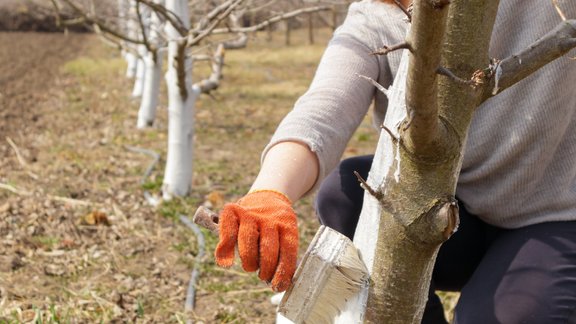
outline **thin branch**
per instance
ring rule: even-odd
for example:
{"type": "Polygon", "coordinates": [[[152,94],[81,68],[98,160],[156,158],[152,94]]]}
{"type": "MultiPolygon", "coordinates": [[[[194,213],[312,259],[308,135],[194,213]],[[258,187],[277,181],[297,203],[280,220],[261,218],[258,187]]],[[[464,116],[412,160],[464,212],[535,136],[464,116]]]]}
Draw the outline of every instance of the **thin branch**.
{"type": "Polygon", "coordinates": [[[383,194],[380,192],[372,188],[362,177],[357,171],[353,171],[354,174],[357,178],[360,183],[360,186],[365,190],[371,195],[378,200],[380,200],[383,198],[383,194]]]}
{"type": "Polygon", "coordinates": [[[203,19],[200,20],[197,25],[194,29],[198,31],[205,29],[208,25],[230,6],[237,0],[229,0],[217,6],[208,13],[203,16],[203,19]]]}
{"type": "Polygon", "coordinates": [[[369,77],[362,75],[358,74],[358,77],[362,78],[369,81],[372,85],[373,85],[387,97],[389,96],[389,90],[387,89],[383,86],[373,79],[369,77]]]}
{"type": "Polygon", "coordinates": [[[205,38],[213,33],[220,22],[227,18],[237,6],[241,4],[243,0],[234,0],[229,6],[229,7],[213,20],[211,24],[205,29],[199,32],[195,31],[191,32],[188,38],[187,46],[193,46],[197,44],[205,38]]]}
{"type": "Polygon", "coordinates": [[[267,27],[272,24],[276,23],[280,21],[292,18],[302,14],[321,11],[328,10],[332,9],[328,6],[314,6],[316,7],[311,7],[299,9],[272,17],[258,24],[251,26],[247,27],[227,28],[220,28],[212,30],[212,34],[236,33],[241,32],[253,32],[265,29],[267,27]]]}
{"type": "Polygon", "coordinates": [[[12,140],[10,137],[6,137],[6,140],[10,146],[11,146],[15,153],[18,161],[21,166],[26,172],[29,176],[35,180],[38,180],[39,176],[34,173],[30,171],[26,162],[20,153],[20,152],[17,146],[12,140]]]}
{"type": "Polygon", "coordinates": [[[463,79],[457,76],[451,71],[448,69],[444,67],[441,66],[437,68],[436,73],[447,77],[455,82],[459,84],[466,85],[475,85],[477,84],[473,80],[469,80],[463,79]]]}
{"type": "Polygon", "coordinates": [[[391,52],[394,51],[402,49],[407,49],[411,51],[413,50],[408,42],[403,42],[401,43],[390,46],[384,46],[371,53],[371,55],[386,55],[391,52]]]}
{"type": "Polygon", "coordinates": [[[62,0],[80,16],[81,20],[77,22],[82,23],[96,25],[103,31],[115,37],[126,41],[135,44],[143,44],[142,40],[135,39],[124,34],[107,26],[107,24],[103,22],[96,18],[94,18],[85,13],[85,11],[76,5],[73,1],[69,0],[62,0]]]}
{"type": "Polygon", "coordinates": [[[557,12],[562,20],[562,21],[566,21],[567,19],[561,8],[559,7],[558,0],[552,0],[552,2],[557,12]]]}
{"type": "Polygon", "coordinates": [[[147,0],[135,0],[144,4],[153,10],[157,14],[169,22],[178,32],[181,36],[185,36],[188,32],[188,30],[178,15],[176,15],[173,11],[169,10],[164,6],[147,0]]]}
{"type": "MultiPolygon", "coordinates": [[[[67,203],[71,205],[87,206],[96,205],[96,204],[91,202],[70,198],[58,196],[50,195],[46,195],[46,198],[52,200],[67,203]]],[[[28,197],[33,196],[33,192],[22,190],[10,185],[4,183],[0,183],[0,189],[5,190],[17,195],[22,196],[28,197]]]]}
{"type": "Polygon", "coordinates": [[[486,73],[489,79],[486,83],[483,99],[485,100],[510,87],[528,76],[548,63],[565,54],[576,46],[576,19],[572,19],[561,22],[558,26],[529,46],[523,51],[502,60],[490,68],[490,73],[486,73]]]}
{"type": "MultiPolygon", "coordinates": [[[[395,4],[404,12],[407,17],[409,22],[410,22],[412,18],[412,14],[408,9],[408,8],[404,7],[404,5],[398,0],[394,0],[395,4]]],[[[409,8],[411,8],[412,6],[411,4],[409,8]]]]}
{"type": "Polygon", "coordinates": [[[143,20],[142,13],[140,7],[140,2],[136,0],[136,10],[137,18],[139,25],[143,43],[146,48],[149,52],[153,52],[153,50],[148,40],[147,29],[143,20]]]}

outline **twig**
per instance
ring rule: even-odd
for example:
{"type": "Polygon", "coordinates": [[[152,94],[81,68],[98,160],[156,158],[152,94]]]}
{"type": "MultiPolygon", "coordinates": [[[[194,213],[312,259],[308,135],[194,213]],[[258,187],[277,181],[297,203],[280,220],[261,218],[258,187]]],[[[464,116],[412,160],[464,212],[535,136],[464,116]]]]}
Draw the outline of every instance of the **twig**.
{"type": "Polygon", "coordinates": [[[411,13],[408,9],[409,8],[404,7],[404,5],[398,0],[394,0],[395,4],[404,12],[407,17],[409,22],[410,22],[412,18],[412,14],[411,13]]]}
{"type": "Polygon", "coordinates": [[[411,47],[408,42],[405,42],[397,44],[390,46],[382,46],[384,47],[378,49],[371,53],[369,54],[374,55],[386,55],[391,52],[396,50],[403,49],[407,49],[411,51],[412,51],[411,47]]]}
{"type": "Polygon", "coordinates": [[[6,190],[11,192],[17,195],[24,196],[31,196],[32,194],[31,192],[23,191],[16,188],[10,185],[2,183],[0,183],[0,189],[6,190]]]}
{"type": "Polygon", "coordinates": [[[380,200],[383,196],[384,195],[380,192],[372,188],[362,177],[357,171],[353,171],[354,174],[357,178],[360,183],[360,186],[378,200],[380,200]]]}
{"type": "MultiPolygon", "coordinates": [[[[93,205],[97,205],[94,203],[65,197],[50,195],[46,195],[46,198],[52,200],[67,203],[73,205],[88,206],[93,205]]],[[[17,195],[24,196],[32,196],[33,194],[32,192],[21,190],[13,186],[4,183],[0,183],[0,189],[6,190],[11,192],[17,195]]]]}
{"type": "Polygon", "coordinates": [[[389,90],[387,89],[383,86],[373,79],[369,77],[362,75],[358,74],[358,76],[364,79],[369,81],[372,84],[387,97],[389,96],[389,90]]]}
{"type": "Polygon", "coordinates": [[[183,223],[193,231],[197,239],[198,245],[198,253],[195,258],[196,261],[193,269],[191,275],[187,290],[187,293],[185,303],[185,312],[189,313],[193,311],[195,307],[196,288],[197,284],[200,274],[200,270],[199,265],[204,257],[205,253],[205,241],[204,236],[202,232],[198,226],[192,222],[184,215],[180,215],[179,218],[183,223]]]}
{"type": "Polygon", "coordinates": [[[193,46],[197,44],[202,40],[208,36],[215,32],[216,27],[218,26],[220,22],[227,18],[237,6],[241,4],[243,0],[235,0],[220,14],[214,19],[210,25],[203,30],[199,31],[197,30],[193,30],[188,38],[187,46],[193,46]]]}
{"type": "Polygon", "coordinates": [[[473,80],[469,80],[463,79],[457,76],[451,71],[448,69],[444,67],[441,66],[437,68],[436,72],[441,75],[445,76],[459,84],[468,85],[475,85],[477,84],[473,80]]]}
{"type": "Polygon", "coordinates": [[[212,34],[236,33],[241,32],[253,32],[258,31],[264,29],[270,25],[279,21],[289,19],[302,14],[314,12],[327,10],[331,10],[331,7],[327,6],[318,6],[314,7],[303,8],[286,13],[275,16],[255,25],[247,27],[231,28],[220,28],[212,30],[212,34]]]}
{"type": "Polygon", "coordinates": [[[28,166],[26,162],[20,153],[20,152],[17,146],[10,137],[6,137],[6,140],[15,152],[18,161],[22,168],[26,171],[29,176],[35,180],[38,180],[38,175],[37,175],[32,172],[28,170],[28,166]]]}
{"type": "Polygon", "coordinates": [[[552,2],[556,10],[560,17],[563,21],[566,21],[567,19],[561,8],[559,7],[558,0],[552,0],[552,2]]]}

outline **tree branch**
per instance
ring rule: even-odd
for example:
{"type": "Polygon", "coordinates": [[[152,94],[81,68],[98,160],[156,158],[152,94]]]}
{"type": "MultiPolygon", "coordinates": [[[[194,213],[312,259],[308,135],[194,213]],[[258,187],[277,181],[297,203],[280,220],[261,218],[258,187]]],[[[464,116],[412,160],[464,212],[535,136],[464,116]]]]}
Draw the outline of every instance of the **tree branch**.
{"type": "Polygon", "coordinates": [[[191,31],[187,39],[187,46],[193,46],[197,44],[205,38],[214,33],[215,28],[219,25],[219,23],[228,17],[232,12],[235,8],[241,4],[243,0],[236,0],[227,2],[231,2],[227,8],[220,13],[217,17],[212,20],[210,25],[203,30],[198,30],[196,29],[191,31]]]}
{"type": "Polygon", "coordinates": [[[222,76],[222,69],[224,61],[224,55],[225,51],[224,44],[219,44],[213,56],[212,61],[212,72],[208,78],[197,83],[195,85],[200,89],[201,93],[207,93],[218,88],[220,84],[220,80],[222,76]]]}
{"type": "Polygon", "coordinates": [[[78,23],[82,23],[95,25],[99,27],[102,31],[107,33],[115,37],[134,44],[143,44],[142,40],[135,39],[124,34],[110,27],[104,22],[87,14],[84,10],[76,5],[73,1],[69,0],[62,0],[67,5],[72,8],[74,12],[80,16],[78,23]]]}
{"type": "Polygon", "coordinates": [[[301,14],[327,10],[331,10],[330,6],[314,6],[316,7],[311,7],[299,9],[272,17],[258,24],[252,26],[246,27],[220,28],[212,30],[212,34],[236,33],[241,32],[253,32],[265,29],[267,27],[272,24],[276,23],[280,21],[292,18],[301,14]]]}
{"type": "Polygon", "coordinates": [[[447,5],[431,0],[419,0],[413,2],[414,8],[412,24],[407,41],[411,49],[410,64],[408,72],[406,99],[408,113],[414,115],[406,132],[406,145],[421,158],[428,156],[439,156],[438,152],[443,150],[446,139],[440,127],[441,123],[438,117],[437,86],[437,69],[440,64],[441,51],[448,11],[447,5]]]}
{"type": "Polygon", "coordinates": [[[188,32],[188,31],[181,19],[172,11],[167,9],[164,5],[160,5],[156,3],[146,0],[135,0],[138,2],[142,3],[146,5],[153,10],[160,16],[168,21],[178,32],[181,36],[185,36],[188,32]]]}
{"type": "Polygon", "coordinates": [[[504,59],[495,65],[490,71],[487,76],[490,80],[485,85],[483,101],[495,95],[512,86],[547,64],[566,53],[576,46],[576,19],[570,19],[562,22],[555,28],[521,52],[504,59]]]}

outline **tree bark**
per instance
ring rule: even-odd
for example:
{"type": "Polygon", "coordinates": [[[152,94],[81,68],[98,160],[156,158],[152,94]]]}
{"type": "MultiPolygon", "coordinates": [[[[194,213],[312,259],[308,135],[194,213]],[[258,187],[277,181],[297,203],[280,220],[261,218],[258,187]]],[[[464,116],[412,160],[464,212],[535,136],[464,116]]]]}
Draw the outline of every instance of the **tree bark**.
{"type": "MultiPolygon", "coordinates": [[[[185,40],[175,27],[170,24],[166,27],[169,39],[168,46],[168,66],[166,74],[166,79],[168,90],[168,108],[169,114],[168,137],[168,151],[163,183],[163,199],[169,199],[173,196],[185,196],[189,191],[192,179],[193,143],[194,106],[200,90],[192,87],[192,62],[188,52],[185,40]]],[[[175,13],[184,24],[189,24],[189,17],[187,1],[183,0],[166,0],[166,9],[175,13]]]]}
{"type": "MultiPolygon", "coordinates": [[[[144,60],[145,70],[145,74],[142,97],[138,115],[137,128],[145,128],[153,125],[156,114],[156,110],[160,93],[160,88],[162,69],[163,55],[160,49],[163,44],[159,34],[161,26],[160,18],[156,12],[152,11],[150,15],[148,47],[144,60]]],[[[153,3],[161,5],[164,1],[156,0],[153,3]]]]}

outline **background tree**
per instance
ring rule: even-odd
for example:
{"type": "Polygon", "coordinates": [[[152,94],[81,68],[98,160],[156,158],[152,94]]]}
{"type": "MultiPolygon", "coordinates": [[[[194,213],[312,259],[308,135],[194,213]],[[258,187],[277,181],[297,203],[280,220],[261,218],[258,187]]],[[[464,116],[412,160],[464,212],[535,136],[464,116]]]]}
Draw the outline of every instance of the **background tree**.
{"type": "Polygon", "coordinates": [[[152,124],[158,91],[161,52],[166,43],[168,60],[166,75],[166,82],[168,90],[168,109],[169,115],[168,146],[163,185],[163,199],[169,199],[173,196],[183,196],[188,194],[192,180],[194,107],[200,93],[208,93],[220,86],[225,49],[237,49],[245,47],[248,40],[247,33],[264,29],[275,23],[307,13],[331,9],[329,6],[309,6],[286,12],[281,12],[271,16],[264,15],[244,26],[243,19],[248,12],[253,15],[271,6],[276,1],[244,0],[196,1],[178,0],[155,1],[151,0],[129,0],[131,5],[122,4],[115,6],[120,11],[113,14],[106,11],[98,10],[92,1],[84,0],[52,0],[57,12],[62,12],[62,5],[76,14],[77,18],[64,20],[62,24],[72,24],[83,23],[88,24],[109,41],[120,47],[126,44],[136,45],[137,50],[129,49],[130,53],[137,55],[139,62],[136,69],[136,80],[133,95],[138,97],[146,84],[146,90],[139,115],[138,127],[143,127],[152,124]],[[193,66],[195,61],[205,61],[207,57],[212,63],[212,74],[204,80],[194,82],[193,66]],[[125,7],[129,8],[126,22],[117,17],[126,17],[125,7]],[[194,56],[190,53],[194,48],[194,56]]]}

